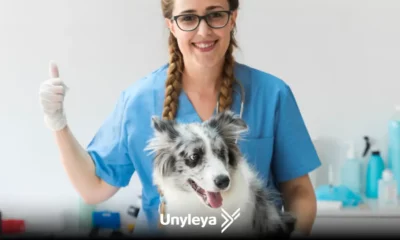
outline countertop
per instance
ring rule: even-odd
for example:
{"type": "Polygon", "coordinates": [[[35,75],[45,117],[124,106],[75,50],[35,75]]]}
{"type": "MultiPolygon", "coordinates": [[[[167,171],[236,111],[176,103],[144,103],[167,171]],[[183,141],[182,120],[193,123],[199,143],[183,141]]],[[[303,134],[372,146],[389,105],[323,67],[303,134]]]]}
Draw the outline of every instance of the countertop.
{"type": "Polygon", "coordinates": [[[398,205],[391,207],[378,207],[378,199],[369,199],[364,197],[363,199],[364,203],[356,207],[348,207],[339,209],[317,208],[317,217],[374,217],[381,218],[379,217],[392,218],[400,218],[400,196],[398,199],[398,205]]]}

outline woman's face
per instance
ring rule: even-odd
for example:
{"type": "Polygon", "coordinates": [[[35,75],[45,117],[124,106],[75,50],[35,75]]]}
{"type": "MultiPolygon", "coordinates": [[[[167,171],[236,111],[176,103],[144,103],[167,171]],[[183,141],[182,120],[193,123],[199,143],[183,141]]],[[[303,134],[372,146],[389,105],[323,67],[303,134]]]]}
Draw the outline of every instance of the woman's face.
{"type": "Polygon", "coordinates": [[[227,0],[174,0],[173,16],[184,15],[172,22],[168,19],[166,19],[169,28],[177,39],[178,45],[183,55],[184,59],[185,65],[189,64],[204,68],[214,67],[222,62],[230,42],[230,34],[233,29],[237,14],[235,10],[230,16],[228,12],[224,13],[219,11],[229,11],[229,4],[227,0]],[[212,28],[202,19],[198,25],[198,20],[195,15],[203,16],[209,14],[207,18],[208,22],[213,26],[219,27],[218,29],[212,28]],[[184,31],[186,30],[193,30],[191,31],[184,31]]]}

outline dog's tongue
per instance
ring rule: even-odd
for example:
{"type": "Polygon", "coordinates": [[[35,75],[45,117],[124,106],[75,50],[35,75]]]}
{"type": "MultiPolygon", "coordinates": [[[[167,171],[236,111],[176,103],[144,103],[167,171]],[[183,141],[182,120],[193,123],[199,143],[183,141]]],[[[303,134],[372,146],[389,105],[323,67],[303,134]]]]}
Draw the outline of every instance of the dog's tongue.
{"type": "Polygon", "coordinates": [[[220,207],[222,204],[222,197],[220,193],[219,192],[215,193],[217,192],[208,192],[208,191],[206,192],[208,201],[211,206],[211,207],[216,208],[220,207]]]}

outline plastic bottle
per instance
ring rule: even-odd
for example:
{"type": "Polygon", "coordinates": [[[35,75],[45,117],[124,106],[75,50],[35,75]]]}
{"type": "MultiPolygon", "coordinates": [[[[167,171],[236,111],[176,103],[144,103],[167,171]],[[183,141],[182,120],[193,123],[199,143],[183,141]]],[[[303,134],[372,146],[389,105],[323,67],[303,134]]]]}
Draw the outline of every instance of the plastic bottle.
{"type": "Polygon", "coordinates": [[[366,172],[368,160],[370,153],[371,145],[371,141],[369,136],[365,136],[363,137],[364,143],[364,147],[363,152],[361,158],[361,167],[362,171],[361,176],[362,181],[361,182],[361,194],[365,195],[366,187],[366,180],[365,182],[366,176],[366,172]]]}
{"type": "Polygon", "coordinates": [[[395,106],[395,111],[389,122],[388,133],[389,138],[388,141],[388,168],[392,171],[394,178],[397,182],[397,192],[400,193],[400,105],[396,105],[398,106],[395,106]]]}
{"type": "Polygon", "coordinates": [[[397,196],[398,194],[397,188],[397,184],[396,180],[394,180],[392,172],[388,169],[387,169],[383,171],[382,178],[379,182],[379,188],[378,203],[380,207],[396,207],[398,202],[397,196]]]}
{"type": "Polygon", "coordinates": [[[382,174],[385,168],[384,162],[380,154],[380,151],[376,150],[372,151],[372,152],[368,162],[366,176],[366,192],[365,194],[367,198],[378,198],[378,188],[379,181],[382,177],[382,174]]]}
{"type": "Polygon", "coordinates": [[[359,194],[361,193],[362,171],[361,166],[362,168],[361,161],[357,158],[356,157],[354,144],[355,143],[350,141],[349,143],[348,141],[348,148],[345,162],[344,163],[341,168],[341,184],[347,187],[352,191],[359,194]]]}
{"type": "Polygon", "coordinates": [[[83,231],[82,232],[86,231],[90,231],[92,227],[92,217],[93,213],[96,209],[96,205],[94,205],[88,204],[83,201],[83,199],[79,198],[79,231],[83,231]]]}
{"type": "Polygon", "coordinates": [[[332,164],[329,164],[328,175],[329,188],[332,189],[333,189],[334,185],[334,177],[333,168],[332,164]]]}

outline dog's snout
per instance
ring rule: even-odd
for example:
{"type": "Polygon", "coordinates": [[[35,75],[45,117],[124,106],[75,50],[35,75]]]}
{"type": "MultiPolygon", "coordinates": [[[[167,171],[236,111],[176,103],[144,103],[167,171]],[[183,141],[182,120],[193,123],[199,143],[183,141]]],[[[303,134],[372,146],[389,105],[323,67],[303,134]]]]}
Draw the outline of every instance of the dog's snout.
{"type": "Polygon", "coordinates": [[[217,176],[214,180],[215,185],[219,188],[222,189],[224,189],[228,187],[230,182],[230,180],[229,176],[225,175],[221,175],[217,176]]]}

